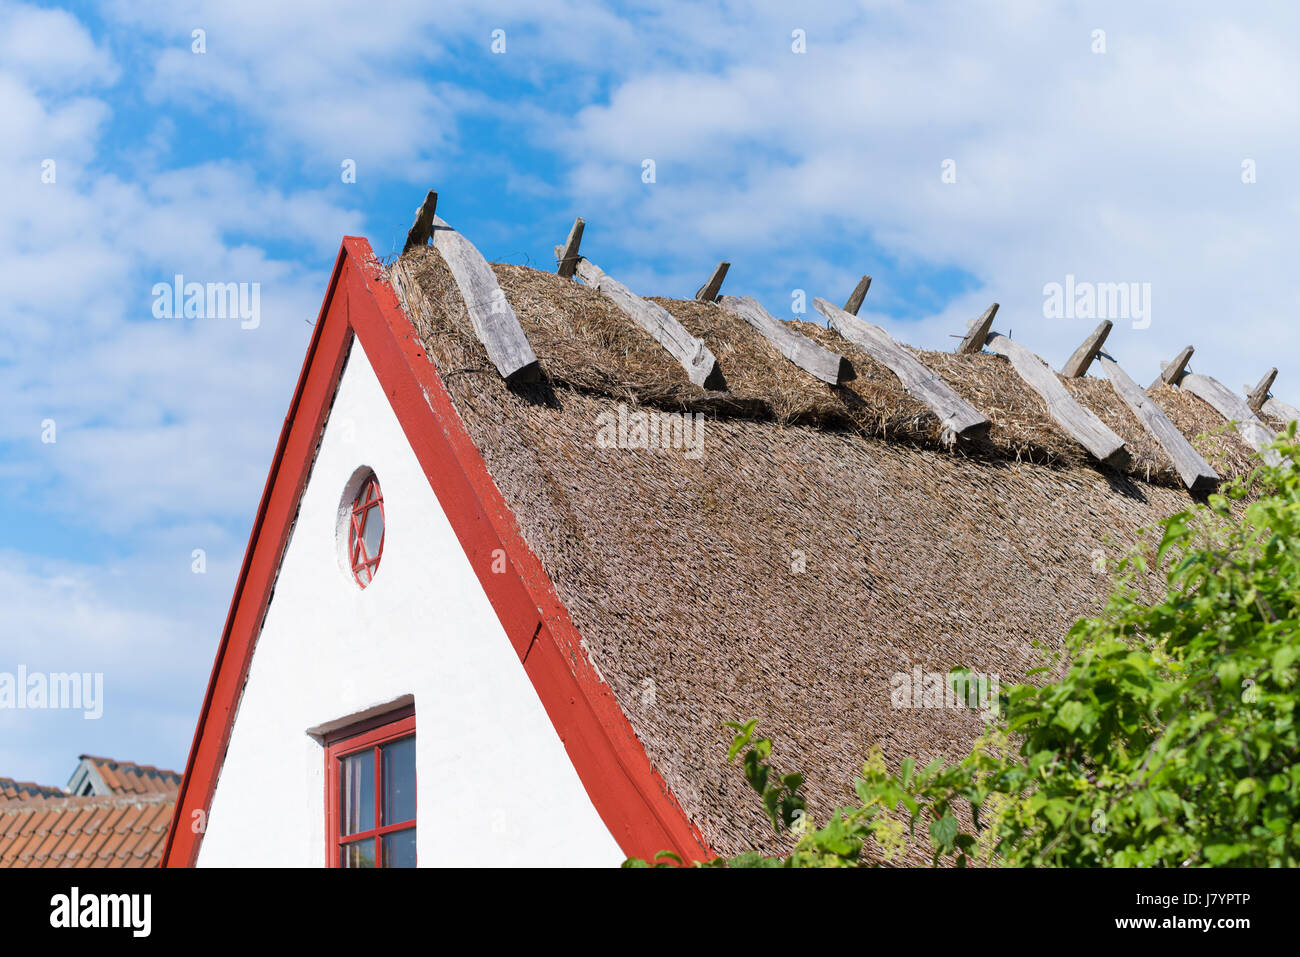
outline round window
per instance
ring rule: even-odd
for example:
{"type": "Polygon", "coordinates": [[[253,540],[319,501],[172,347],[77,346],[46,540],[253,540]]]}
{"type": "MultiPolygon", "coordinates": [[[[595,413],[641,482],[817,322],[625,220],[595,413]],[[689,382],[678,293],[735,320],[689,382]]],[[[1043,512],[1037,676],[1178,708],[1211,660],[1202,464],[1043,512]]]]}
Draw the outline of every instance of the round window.
{"type": "Polygon", "coordinates": [[[385,528],[383,498],[378,481],[373,472],[367,472],[363,477],[351,501],[348,537],[348,556],[353,578],[364,589],[373,579],[382,555],[385,528]]]}

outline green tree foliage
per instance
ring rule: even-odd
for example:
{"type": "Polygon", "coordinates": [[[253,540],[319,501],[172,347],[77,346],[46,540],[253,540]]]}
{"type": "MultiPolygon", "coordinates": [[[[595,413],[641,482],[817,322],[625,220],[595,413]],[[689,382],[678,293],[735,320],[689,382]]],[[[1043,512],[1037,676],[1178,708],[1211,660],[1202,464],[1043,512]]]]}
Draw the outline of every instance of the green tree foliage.
{"type": "Polygon", "coordinates": [[[797,840],[790,854],[770,858],[754,853],[710,862],[714,866],[856,866],[887,861],[919,843],[933,863],[1021,866],[1300,866],[1300,736],[1296,725],[1297,661],[1300,657],[1300,458],[1293,425],[1275,447],[1284,458],[1160,523],[1154,536],[1120,563],[1114,590],[1102,614],[1076,623],[1067,637],[1059,680],[1006,686],[994,726],[957,762],[936,761],[920,769],[910,757],[891,772],[877,749],[870,754],[856,783],[857,805],[836,809],[827,823],[815,827],[807,817],[800,774],[779,774],[768,764],[773,742],[755,736],[756,722],[728,725],[736,732],[728,759],[742,755],[743,768],[776,831],[797,840]],[[1156,604],[1144,601],[1138,586],[1151,569],[1164,573],[1168,594],[1156,604]]]}

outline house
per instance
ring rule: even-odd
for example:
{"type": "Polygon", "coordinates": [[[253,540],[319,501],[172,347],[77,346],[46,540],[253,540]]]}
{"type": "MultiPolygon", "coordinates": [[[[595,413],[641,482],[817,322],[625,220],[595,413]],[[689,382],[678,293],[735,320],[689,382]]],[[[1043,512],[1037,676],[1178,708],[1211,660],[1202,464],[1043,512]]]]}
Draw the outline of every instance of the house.
{"type": "Polygon", "coordinates": [[[1098,610],[1109,589],[1107,570],[1147,525],[1249,465],[1288,407],[1264,394],[1224,398],[1180,356],[1146,393],[1131,384],[1095,333],[1062,377],[992,327],[996,308],[974,323],[955,353],[912,351],[856,317],[860,294],[842,310],[818,300],[831,325],[773,320],[753,300],[719,297],[721,266],[694,300],[641,299],[578,253],[582,221],[557,250],[558,273],[486,262],[468,241],[433,213],[430,193],[401,257],[385,266],[363,238],[344,238],[277,447],[214,663],[165,852],[168,866],[606,865],[668,849],[687,859],[781,846],[736,767],[726,765],[727,720],[759,717],[781,767],[805,771],[814,818],[851,799],[852,778],[872,744],[892,759],[959,754],[984,728],[978,712],[899,693],[899,683],[961,666],[1006,681],[1021,679],[1079,616],[1098,610]],[[1234,432],[1221,411],[1248,407],[1234,432]],[[1097,360],[1111,380],[1083,376],[1097,360]]]}
{"type": "Polygon", "coordinates": [[[82,754],[66,789],[0,778],[0,867],[159,867],[181,777],[173,771],[82,754]]]}

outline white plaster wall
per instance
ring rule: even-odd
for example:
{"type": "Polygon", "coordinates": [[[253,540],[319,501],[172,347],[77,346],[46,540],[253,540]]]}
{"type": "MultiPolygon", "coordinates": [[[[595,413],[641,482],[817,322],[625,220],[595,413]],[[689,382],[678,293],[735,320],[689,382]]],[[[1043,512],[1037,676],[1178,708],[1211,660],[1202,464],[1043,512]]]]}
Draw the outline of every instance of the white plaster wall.
{"type": "Polygon", "coordinates": [[[420,865],[618,865],[624,855],[597,814],[405,437],[359,341],[354,341],[253,659],[198,857],[199,866],[324,866],[324,749],[306,730],[413,693],[417,726],[417,854],[420,865]],[[338,506],[349,478],[362,464],[375,469],[386,509],[386,537],[381,565],[372,584],[362,591],[340,565],[336,536],[338,506]]]}

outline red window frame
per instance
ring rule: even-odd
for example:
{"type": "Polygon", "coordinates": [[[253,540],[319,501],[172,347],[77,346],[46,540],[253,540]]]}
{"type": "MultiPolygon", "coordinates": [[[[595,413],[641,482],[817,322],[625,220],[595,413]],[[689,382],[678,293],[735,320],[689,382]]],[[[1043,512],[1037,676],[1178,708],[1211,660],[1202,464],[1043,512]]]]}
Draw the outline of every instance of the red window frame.
{"type": "Polygon", "coordinates": [[[382,555],[386,529],[386,518],[381,490],[376,476],[372,471],[365,479],[353,500],[349,529],[349,557],[354,579],[363,590],[373,579],[382,555]],[[382,525],[380,541],[375,555],[371,556],[366,551],[363,534],[366,518],[370,510],[377,507],[382,525]],[[364,570],[366,578],[361,578],[364,570]]]}
{"type": "Polygon", "coordinates": [[[374,840],[375,868],[383,868],[381,839],[384,835],[415,827],[416,819],[387,823],[383,821],[383,766],[381,746],[416,734],[414,705],[403,708],[330,733],[325,738],[326,863],[329,868],[339,868],[341,864],[341,850],[344,845],[368,838],[374,840]],[[339,788],[339,766],[342,759],[370,750],[374,754],[375,810],[375,828],[341,836],[341,814],[339,788]]]}

